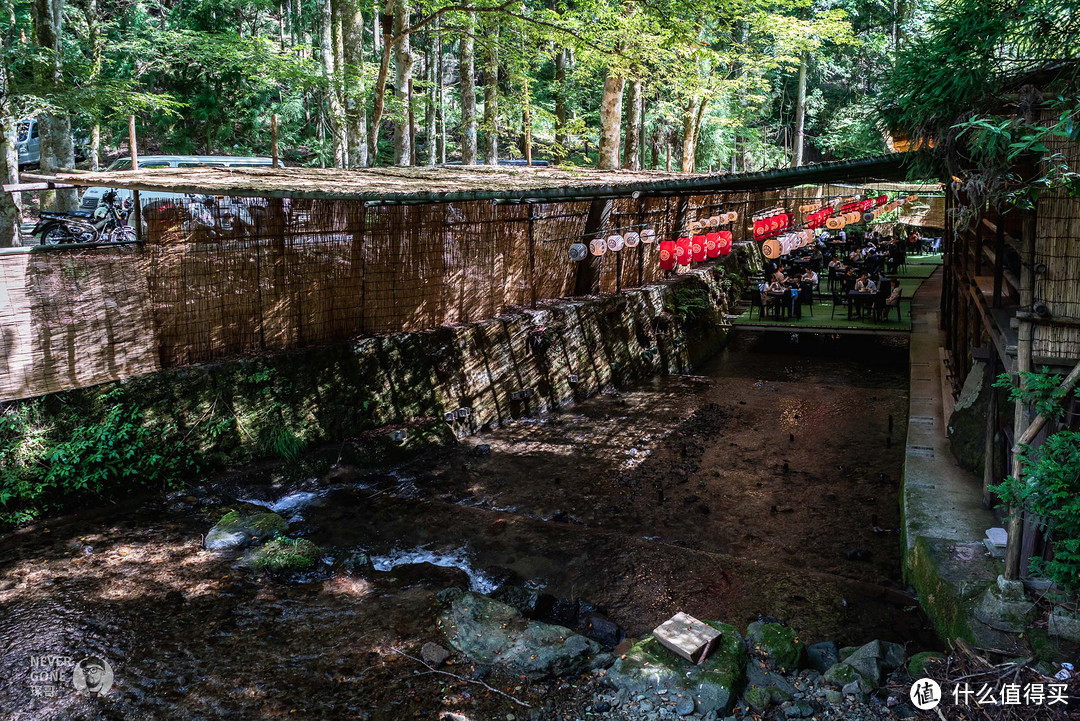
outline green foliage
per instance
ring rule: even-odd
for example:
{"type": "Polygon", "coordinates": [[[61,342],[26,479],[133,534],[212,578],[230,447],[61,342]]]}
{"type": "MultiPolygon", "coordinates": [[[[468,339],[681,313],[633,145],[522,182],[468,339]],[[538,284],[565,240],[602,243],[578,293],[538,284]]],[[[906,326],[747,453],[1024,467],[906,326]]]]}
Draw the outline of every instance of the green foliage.
{"type": "Polygon", "coordinates": [[[76,408],[54,413],[47,412],[45,399],[14,403],[0,410],[0,525],[29,521],[44,511],[55,511],[88,498],[99,498],[148,487],[169,487],[177,484],[184,473],[195,467],[195,458],[187,451],[175,426],[164,428],[148,426],[144,413],[136,404],[125,401],[118,392],[104,398],[98,422],[87,422],[76,408]]]}
{"type": "Polygon", "coordinates": [[[1009,503],[1024,508],[1037,516],[1044,529],[1051,532],[1054,558],[1048,561],[1032,557],[1032,570],[1055,582],[1072,594],[1080,593],[1080,432],[1062,431],[1051,436],[1037,449],[1025,449],[1023,460],[1027,475],[1022,480],[1011,476],[991,490],[1009,503]]]}
{"type": "Polygon", "coordinates": [[[290,571],[298,571],[309,570],[315,567],[320,555],[319,547],[308,539],[296,539],[280,536],[257,548],[252,555],[251,564],[256,570],[280,573],[290,571]]]}
{"type": "Polygon", "coordinates": [[[1001,373],[994,383],[994,387],[1009,390],[1009,400],[1013,402],[1020,401],[1030,406],[1038,413],[1058,420],[1064,413],[1064,402],[1070,392],[1061,388],[1063,377],[1057,374],[1051,375],[1046,367],[1042,372],[1026,372],[1021,374],[1022,381],[1021,385],[1015,384],[1008,373],[1001,373]]]}
{"type": "Polygon", "coordinates": [[[665,300],[665,309],[681,324],[691,323],[698,320],[710,310],[709,302],[706,291],[699,287],[679,287],[674,290],[669,298],[665,300]]]}

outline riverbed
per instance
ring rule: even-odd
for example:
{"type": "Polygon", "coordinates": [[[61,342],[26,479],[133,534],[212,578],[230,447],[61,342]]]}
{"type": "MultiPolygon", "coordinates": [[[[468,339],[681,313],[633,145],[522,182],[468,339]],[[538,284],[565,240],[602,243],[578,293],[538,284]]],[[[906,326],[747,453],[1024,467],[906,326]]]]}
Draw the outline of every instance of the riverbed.
{"type": "MultiPolygon", "coordinates": [[[[612,389],[560,413],[515,421],[389,468],[336,467],[321,477],[287,481],[270,465],[208,480],[179,495],[133,502],[39,523],[0,539],[0,672],[8,681],[3,706],[11,718],[436,718],[440,712],[460,710],[477,718],[502,718],[516,707],[478,686],[431,674],[410,659],[425,641],[437,641],[435,592],[452,583],[485,593],[508,581],[595,604],[632,636],[640,636],[679,610],[743,627],[761,614],[786,621],[809,643],[829,638],[844,646],[877,638],[908,643],[910,653],[939,643],[901,579],[898,495],[907,421],[908,367],[904,341],[864,337],[819,338],[742,332],[721,354],[691,375],[655,379],[633,388],[612,389]],[[233,557],[201,550],[216,507],[240,500],[272,508],[290,521],[290,534],[307,537],[323,548],[325,568],[298,580],[282,581],[244,569],[233,557]],[[106,657],[115,672],[115,689],[104,699],[85,699],[63,685],[54,696],[38,695],[30,681],[30,657],[41,654],[106,657]],[[329,570],[346,553],[368,553],[378,573],[362,576],[329,570]]],[[[572,682],[537,684],[494,677],[488,681],[539,707],[574,708],[579,692],[572,682]]]]}

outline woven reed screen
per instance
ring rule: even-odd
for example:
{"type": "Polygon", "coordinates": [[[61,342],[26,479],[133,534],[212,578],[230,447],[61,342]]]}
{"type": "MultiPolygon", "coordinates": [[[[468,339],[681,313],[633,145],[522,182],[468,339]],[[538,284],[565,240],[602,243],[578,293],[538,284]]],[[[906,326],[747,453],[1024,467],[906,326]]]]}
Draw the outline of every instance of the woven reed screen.
{"type": "MultiPolygon", "coordinates": [[[[191,200],[145,203],[141,210],[146,226],[143,245],[120,248],[46,249],[0,255],[0,400],[26,397],[140,375],[160,369],[325,343],[366,335],[417,330],[488,319],[511,309],[573,294],[578,266],[568,258],[568,245],[583,239],[592,203],[585,201],[525,204],[460,203],[413,205],[366,205],[360,202],[231,198],[209,205],[191,200]]],[[[741,219],[733,228],[735,242],[748,239],[745,218],[786,200],[852,192],[850,188],[801,187],[775,191],[616,199],[597,235],[652,227],[658,240],[675,237],[677,226],[724,211],[737,210],[741,219]]],[[[655,244],[643,244],[600,257],[600,292],[609,293],[662,280],[655,244]]]]}

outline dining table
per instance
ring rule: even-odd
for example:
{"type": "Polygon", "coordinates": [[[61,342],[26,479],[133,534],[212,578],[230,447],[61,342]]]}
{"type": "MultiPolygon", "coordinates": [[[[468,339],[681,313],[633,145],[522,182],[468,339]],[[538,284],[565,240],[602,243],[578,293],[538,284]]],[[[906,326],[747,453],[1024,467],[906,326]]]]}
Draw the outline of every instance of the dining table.
{"type": "Polygon", "coordinates": [[[863,307],[867,305],[867,301],[872,301],[877,294],[876,291],[862,290],[851,290],[847,292],[848,300],[848,319],[852,320],[852,310],[855,305],[860,306],[860,315],[861,317],[863,307]]]}

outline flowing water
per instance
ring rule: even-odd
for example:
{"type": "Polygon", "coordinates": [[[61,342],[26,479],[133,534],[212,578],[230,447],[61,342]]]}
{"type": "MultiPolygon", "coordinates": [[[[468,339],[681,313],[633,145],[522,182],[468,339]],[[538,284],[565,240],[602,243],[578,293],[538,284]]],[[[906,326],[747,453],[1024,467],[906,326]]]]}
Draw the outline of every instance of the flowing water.
{"type": "MultiPolygon", "coordinates": [[[[900,577],[899,486],[907,421],[907,352],[903,343],[875,338],[800,339],[742,333],[697,375],[664,378],[596,397],[556,415],[523,419],[393,468],[336,468],[324,478],[285,483],[271,467],[197,486],[189,498],[143,500],[43,522],[0,539],[0,717],[19,719],[125,718],[433,718],[453,705],[483,718],[504,717],[507,702],[469,687],[450,689],[409,659],[424,641],[436,640],[434,592],[452,583],[484,593],[507,581],[598,604],[632,635],[641,635],[678,610],[743,626],[763,614],[788,621],[808,643],[829,638],[845,645],[884,637],[922,650],[938,643],[900,577]],[[206,553],[200,545],[220,506],[239,500],[273,509],[290,521],[290,534],[309,538],[323,548],[323,567],[299,579],[283,581],[248,571],[234,556],[206,553]],[[109,660],[116,686],[102,699],[79,697],[71,688],[70,663],[89,655],[109,660]],[[33,661],[57,653],[63,670],[54,688],[35,680],[33,661]],[[377,573],[360,575],[334,571],[343,557],[361,550],[370,556],[377,573]]],[[[504,681],[505,688],[544,705],[573,698],[574,686],[504,681]]]]}

